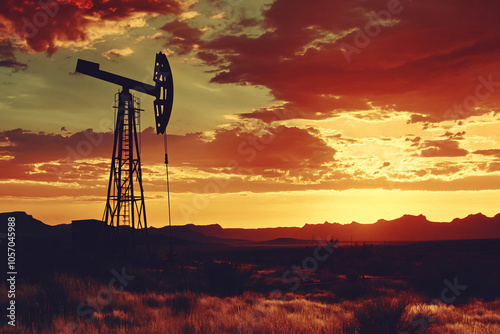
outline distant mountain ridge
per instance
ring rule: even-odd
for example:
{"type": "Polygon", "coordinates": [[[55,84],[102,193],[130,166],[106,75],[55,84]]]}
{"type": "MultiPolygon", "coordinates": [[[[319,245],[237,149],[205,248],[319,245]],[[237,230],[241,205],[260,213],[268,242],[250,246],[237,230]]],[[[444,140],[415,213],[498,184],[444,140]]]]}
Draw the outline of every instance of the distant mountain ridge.
{"type": "Polygon", "coordinates": [[[64,239],[70,236],[71,232],[71,224],[62,224],[54,226],[48,225],[28,214],[22,211],[16,211],[14,212],[0,213],[0,233],[5,233],[7,230],[8,217],[14,217],[16,222],[15,229],[16,235],[21,235],[25,237],[35,238],[58,239],[64,239]]]}
{"type": "MultiPolygon", "coordinates": [[[[244,244],[255,242],[261,243],[276,244],[284,243],[293,244],[295,240],[308,240],[320,238],[324,240],[335,239],[342,241],[366,241],[370,242],[393,241],[420,241],[470,239],[500,239],[500,213],[491,218],[479,213],[462,218],[456,218],[447,223],[429,221],[424,215],[406,215],[393,220],[387,220],[381,219],[372,224],[361,224],[354,222],[348,224],[330,223],[326,222],[322,224],[306,224],[302,227],[285,227],[248,229],[240,228],[224,228],[217,224],[207,225],[196,225],[190,224],[179,226],[172,226],[172,237],[176,243],[219,244],[244,244]]],[[[71,236],[71,224],[64,224],[51,226],[44,223],[23,212],[12,212],[10,213],[0,213],[0,233],[6,229],[7,217],[16,216],[16,232],[25,236],[59,239],[65,239],[71,236]]],[[[155,239],[163,239],[169,235],[169,227],[149,228],[149,235],[155,239]]]]}
{"type": "Polygon", "coordinates": [[[225,239],[245,239],[258,242],[275,239],[286,238],[309,240],[319,237],[323,239],[332,238],[346,241],[350,240],[357,241],[421,241],[467,239],[500,239],[500,213],[491,218],[479,213],[462,218],[456,218],[449,222],[431,222],[423,215],[405,215],[393,220],[387,220],[381,219],[372,224],[361,224],[354,222],[348,224],[330,223],[326,222],[322,224],[306,224],[302,227],[286,227],[247,229],[239,228],[222,228],[219,224],[205,226],[187,225],[193,230],[209,236],[214,236],[225,239]]]}

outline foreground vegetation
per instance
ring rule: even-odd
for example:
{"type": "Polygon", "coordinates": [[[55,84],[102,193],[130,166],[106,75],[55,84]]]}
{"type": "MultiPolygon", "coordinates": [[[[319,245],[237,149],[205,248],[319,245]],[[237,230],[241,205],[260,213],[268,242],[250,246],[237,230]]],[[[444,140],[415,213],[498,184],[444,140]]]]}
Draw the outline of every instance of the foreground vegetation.
{"type": "MultiPolygon", "coordinates": [[[[401,246],[365,246],[340,248],[314,265],[305,262],[314,252],[313,248],[205,249],[187,252],[172,265],[161,261],[147,262],[139,259],[132,263],[128,257],[103,260],[102,256],[74,258],[67,252],[44,251],[44,247],[25,253],[16,289],[16,328],[1,324],[0,333],[66,334],[73,333],[167,333],[171,334],[198,333],[251,334],[325,333],[366,334],[465,333],[487,334],[500,333],[500,273],[499,242],[465,242],[435,243],[401,246]],[[456,280],[462,288],[454,292],[449,286],[456,280]],[[305,263],[313,269],[304,271],[305,263]]],[[[0,283],[0,308],[5,310],[8,302],[5,283],[0,283]]]]}
{"type": "MultiPolygon", "coordinates": [[[[492,301],[470,300],[467,304],[451,305],[443,303],[433,304],[416,294],[410,294],[385,287],[386,282],[372,283],[355,283],[360,289],[360,284],[370,285],[369,295],[351,300],[337,297],[335,292],[342,293],[348,287],[300,292],[288,292],[276,299],[266,293],[246,292],[232,296],[219,296],[187,291],[181,292],[153,292],[115,291],[106,300],[99,291],[107,291],[109,286],[71,276],[57,274],[52,277],[54,285],[45,287],[24,285],[19,288],[18,300],[20,317],[16,331],[6,325],[0,329],[4,333],[169,333],[175,334],[188,333],[271,333],[275,334],[296,333],[488,333],[500,333],[500,300],[492,301]],[[88,312],[77,312],[78,305],[94,301],[99,308],[90,318],[88,312]]],[[[5,285],[0,295],[5,296],[5,285]]],[[[2,307],[6,304],[2,298],[2,307]]]]}

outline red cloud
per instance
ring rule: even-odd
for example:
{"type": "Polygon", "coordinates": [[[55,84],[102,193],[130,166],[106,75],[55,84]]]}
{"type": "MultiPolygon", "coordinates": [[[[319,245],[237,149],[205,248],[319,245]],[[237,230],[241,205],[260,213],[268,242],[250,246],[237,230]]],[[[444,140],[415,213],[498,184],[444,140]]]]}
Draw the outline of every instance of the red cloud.
{"type": "Polygon", "coordinates": [[[78,160],[86,158],[105,157],[111,154],[108,150],[107,146],[111,145],[113,137],[111,133],[96,133],[89,129],[66,137],[58,134],[36,133],[19,129],[0,132],[0,139],[2,155],[13,156],[12,162],[20,164],[34,164],[67,159],[78,160]]]}
{"type": "Polygon", "coordinates": [[[202,36],[203,32],[199,29],[189,27],[187,23],[183,21],[176,20],[172,22],[165,24],[161,29],[173,34],[169,41],[168,46],[177,46],[180,50],[179,54],[185,54],[193,50],[196,44],[200,44],[200,37],[202,36]]]}
{"type": "MultiPolygon", "coordinates": [[[[278,126],[267,128],[265,133],[248,132],[240,128],[218,130],[212,140],[206,142],[199,133],[187,134],[183,136],[172,135],[168,137],[169,155],[174,166],[188,166],[210,170],[217,168],[225,168],[236,164],[241,168],[235,171],[243,174],[260,175],[267,173],[271,170],[278,170],[282,172],[295,171],[311,169],[320,169],[324,164],[333,162],[335,150],[331,148],[321,139],[315,136],[307,130],[293,127],[278,126]]],[[[143,133],[143,147],[154,147],[154,150],[146,150],[144,158],[150,161],[160,162],[162,149],[161,142],[155,134],[149,129],[143,133]]]]}
{"type": "Polygon", "coordinates": [[[96,18],[100,20],[117,21],[129,17],[135,13],[179,14],[181,10],[178,2],[174,0],[83,0],[43,0],[39,1],[4,1],[0,3],[0,33],[6,36],[15,35],[25,38],[30,48],[38,52],[46,51],[50,55],[57,50],[56,41],[87,41],[86,27],[92,22],[88,17],[96,18]]]}
{"type": "MultiPolygon", "coordinates": [[[[267,176],[288,174],[292,175],[308,174],[312,171],[325,171],[324,165],[332,162],[335,151],[323,141],[306,130],[292,127],[269,127],[264,135],[246,131],[239,128],[218,131],[211,141],[204,140],[200,133],[169,136],[169,153],[172,166],[188,166],[210,171],[223,168],[227,172],[238,173],[244,175],[260,175],[267,176]]],[[[54,181],[62,179],[71,182],[78,180],[94,180],[108,171],[108,164],[87,162],[95,158],[111,159],[113,134],[109,133],[96,133],[89,129],[66,137],[60,135],[30,132],[18,129],[0,132],[0,153],[3,158],[0,163],[3,172],[0,178],[25,180],[54,181]]],[[[142,160],[145,165],[163,162],[163,138],[155,134],[151,127],[142,132],[142,160]]]]}
{"type": "MultiPolygon", "coordinates": [[[[500,9],[500,3],[492,0],[482,2],[480,7],[463,0],[453,2],[378,0],[339,1],[319,0],[307,4],[297,0],[276,0],[266,12],[264,26],[270,29],[258,38],[246,36],[222,36],[206,43],[201,43],[201,49],[224,57],[225,62],[220,71],[211,81],[221,83],[246,83],[269,87],[277,100],[287,101],[290,108],[297,109],[294,117],[316,119],[350,111],[370,109],[374,106],[397,111],[408,111],[414,114],[413,121],[441,121],[447,119],[461,119],[499,109],[500,99],[498,92],[500,85],[500,27],[497,16],[500,9]],[[347,44],[358,51],[345,54],[341,49],[347,44]],[[350,32],[334,41],[325,36],[350,32]]],[[[261,110],[244,116],[267,119],[269,111],[261,110]]]]}

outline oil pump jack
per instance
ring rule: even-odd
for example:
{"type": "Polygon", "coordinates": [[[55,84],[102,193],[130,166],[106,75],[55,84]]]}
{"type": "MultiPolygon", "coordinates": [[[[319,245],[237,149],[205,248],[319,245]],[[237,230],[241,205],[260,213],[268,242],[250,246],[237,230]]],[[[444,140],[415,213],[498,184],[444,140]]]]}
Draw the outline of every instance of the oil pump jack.
{"type": "MultiPolygon", "coordinates": [[[[140,142],[137,131],[137,127],[140,119],[140,100],[129,91],[133,90],[155,97],[154,103],[156,134],[164,134],[165,152],[165,162],[167,170],[167,189],[169,193],[168,174],[168,160],[165,131],[169,121],[173,104],[173,80],[170,66],[165,54],[161,52],[156,55],[153,80],[155,85],[144,83],[98,69],[100,64],[80,59],[77,60],[76,72],[83,74],[121,86],[121,91],[115,96],[116,120],[114,131],[113,149],[105,209],[102,220],[109,226],[115,227],[118,233],[120,226],[131,226],[133,245],[135,245],[137,228],[143,231],[147,249],[149,254],[149,246],[147,234],[147,223],[142,176],[140,154],[140,142]]],[[[169,224],[171,227],[170,210],[170,197],[168,193],[169,219],[169,224]]]]}

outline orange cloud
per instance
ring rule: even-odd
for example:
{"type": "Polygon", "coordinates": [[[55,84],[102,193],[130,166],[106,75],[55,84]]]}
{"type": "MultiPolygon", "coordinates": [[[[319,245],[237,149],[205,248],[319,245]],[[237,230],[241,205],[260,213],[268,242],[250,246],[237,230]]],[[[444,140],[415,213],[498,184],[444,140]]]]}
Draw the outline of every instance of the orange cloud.
{"type": "Polygon", "coordinates": [[[103,56],[109,59],[115,58],[128,56],[134,53],[134,52],[131,48],[127,47],[128,48],[120,49],[112,49],[107,51],[103,53],[103,56]]]}
{"type": "Polygon", "coordinates": [[[458,157],[467,155],[469,152],[466,150],[459,147],[459,143],[456,141],[447,139],[449,140],[443,140],[425,141],[421,146],[425,148],[421,153],[421,157],[458,157]]]}

